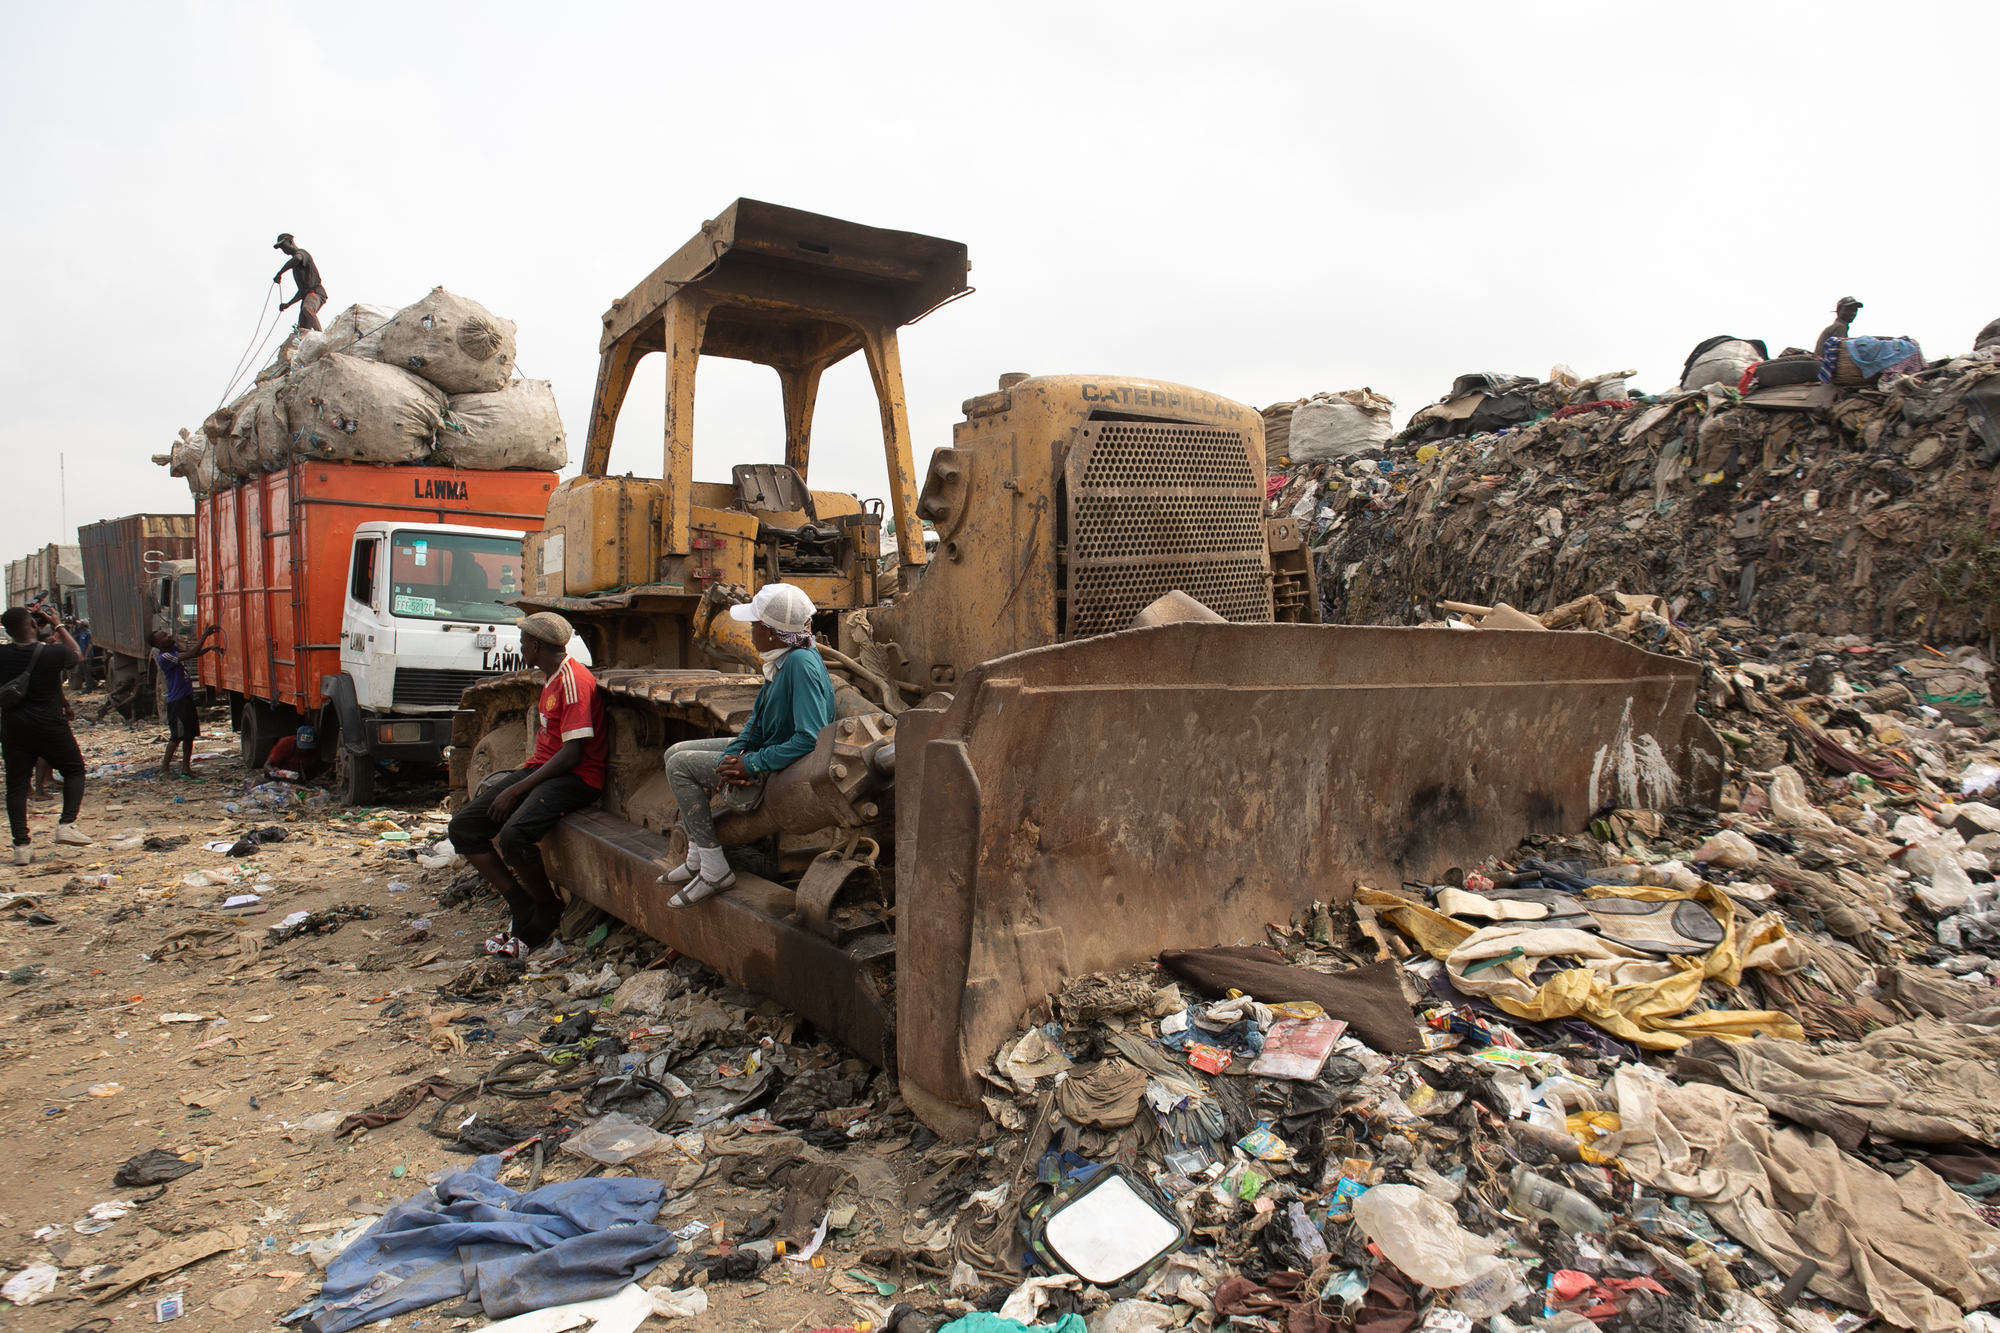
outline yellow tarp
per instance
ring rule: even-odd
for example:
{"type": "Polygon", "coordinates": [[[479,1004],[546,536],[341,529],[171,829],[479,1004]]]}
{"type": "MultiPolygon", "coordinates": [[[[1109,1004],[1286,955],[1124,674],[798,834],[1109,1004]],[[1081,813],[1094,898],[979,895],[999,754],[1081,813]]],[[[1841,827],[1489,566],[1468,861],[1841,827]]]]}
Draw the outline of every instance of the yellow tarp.
{"type": "MultiPolygon", "coordinates": [[[[1774,915],[1765,915],[1740,930],[1733,901],[1712,884],[1692,892],[1646,887],[1602,886],[1592,896],[1618,896],[1653,901],[1695,899],[1703,902],[1724,926],[1724,941],[1704,955],[1668,959],[1673,975],[1641,984],[1612,986],[1589,967],[1562,971],[1540,986],[1532,1003],[1501,995],[1484,996],[1503,1011],[1534,1022],[1577,1017],[1643,1049],[1672,1051],[1703,1035],[1739,1041],[1764,1036],[1804,1041],[1804,1031],[1792,1017],[1776,1011],[1723,1010],[1687,1011],[1697,1002],[1702,983],[1712,976],[1733,987],[1741,982],[1743,959],[1753,950],[1785,939],[1785,929],[1774,915]]],[[[1354,901],[1371,907],[1442,962],[1478,928],[1446,916],[1428,907],[1363,885],[1357,887],[1354,901]]],[[[1494,963],[1494,967],[1531,986],[1532,958],[1494,963]]]]}

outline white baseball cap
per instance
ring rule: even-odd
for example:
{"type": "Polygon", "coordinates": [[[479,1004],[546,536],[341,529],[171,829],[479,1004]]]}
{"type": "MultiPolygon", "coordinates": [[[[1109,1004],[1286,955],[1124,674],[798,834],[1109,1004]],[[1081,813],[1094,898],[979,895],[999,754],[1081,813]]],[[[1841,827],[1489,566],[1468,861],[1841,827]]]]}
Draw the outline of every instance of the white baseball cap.
{"type": "Polygon", "coordinates": [[[734,620],[745,622],[760,621],[771,628],[783,633],[799,633],[810,628],[814,607],[809,595],[795,586],[783,583],[770,583],[760,589],[749,603],[733,605],[729,613],[734,620]]]}

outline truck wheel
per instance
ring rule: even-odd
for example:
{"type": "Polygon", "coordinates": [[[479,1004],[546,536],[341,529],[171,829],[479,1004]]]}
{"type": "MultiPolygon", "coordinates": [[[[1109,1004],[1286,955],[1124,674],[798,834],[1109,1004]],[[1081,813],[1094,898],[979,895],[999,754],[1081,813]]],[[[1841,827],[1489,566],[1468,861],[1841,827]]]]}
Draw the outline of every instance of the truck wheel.
{"type": "Polygon", "coordinates": [[[340,747],[337,752],[336,791],[342,806],[372,805],[376,797],[376,766],[373,757],[368,755],[355,755],[340,747]]]}
{"type": "Polygon", "coordinates": [[[239,736],[242,759],[248,773],[255,774],[265,762],[272,747],[281,736],[297,731],[298,723],[296,711],[288,707],[277,707],[260,700],[246,699],[242,710],[239,736]]]}

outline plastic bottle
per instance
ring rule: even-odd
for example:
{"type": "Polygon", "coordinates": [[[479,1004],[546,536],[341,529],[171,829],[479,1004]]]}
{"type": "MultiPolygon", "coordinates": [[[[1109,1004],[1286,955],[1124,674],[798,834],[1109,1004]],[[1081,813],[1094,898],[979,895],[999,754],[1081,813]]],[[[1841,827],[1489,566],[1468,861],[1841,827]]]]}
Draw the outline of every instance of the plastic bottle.
{"type": "Polygon", "coordinates": [[[1586,1232],[1603,1233],[1610,1227],[1610,1219],[1588,1199],[1578,1192],[1548,1180],[1530,1171],[1524,1166],[1516,1166],[1513,1171],[1509,1206],[1514,1212],[1533,1217],[1551,1219],[1572,1235],[1586,1232]]]}

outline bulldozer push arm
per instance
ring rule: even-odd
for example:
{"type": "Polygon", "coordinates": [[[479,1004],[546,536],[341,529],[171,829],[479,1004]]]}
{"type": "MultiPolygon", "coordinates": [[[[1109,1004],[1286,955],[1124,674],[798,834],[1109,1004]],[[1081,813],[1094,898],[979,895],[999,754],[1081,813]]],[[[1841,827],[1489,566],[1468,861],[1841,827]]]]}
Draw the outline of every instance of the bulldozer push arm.
{"type": "MultiPolygon", "coordinates": [[[[982,1118],[980,1070],[1002,1040],[1067,977],[1148,959],[1162,948],[1252,940],[1304,903],[1347,899],[1355,882],[1428,881],[1512,846],[1524,832],[1573,832],[1601,808],[1712,799],[1721,777],[1718,742],[1693,710],[1699,670],[1595,634],[1326,627],[1297,525],[1265,514],[1262,420],[1253,409],[1187,386],[1117,375],[1010,376],[976,398],[917,480],[903,403],[895,329],[967,290],[964,246],[740,199],[607,313],[584,473],[559,487],[526,551],[528,609],[559,609],[588,642],[607,700],[609,775],[599,808],[569,817],[542,846],[557,883],[745,986],[793,1008],[875,1065],[896,1070],[906,1102],[939,1133],[970,1133],[982,1118]],[[837,717],[810,755],[772,777],[757,811],[718,818],[724,845],[758,850],[766,876],[738,867],[737,887],[684,912],[669,909],[655,877],[686,848],[660,758],[674,742],[740,730],[762,679],[725,608],[777,579],[807,590],[836,690],[837,717]],[[786,463],[739,464],[726,485],[691,478],[694,367],[703,353],[767,363],[780,378],[786,463]],[[824,368],[859,350],[867,357],[881,407],[888,504],[807,488],[813,397],[824,368]],[[670,361],[661,478],[610,475],[610,438],[636,363],[654,350],[670,361]],[[899,536],[894,570],[882,561],[884,507],[899,536]]],[[[466,690],[453,727],[452,781],[464,788],[524,758],[535,682],[517,675],[466,690]]]]}

